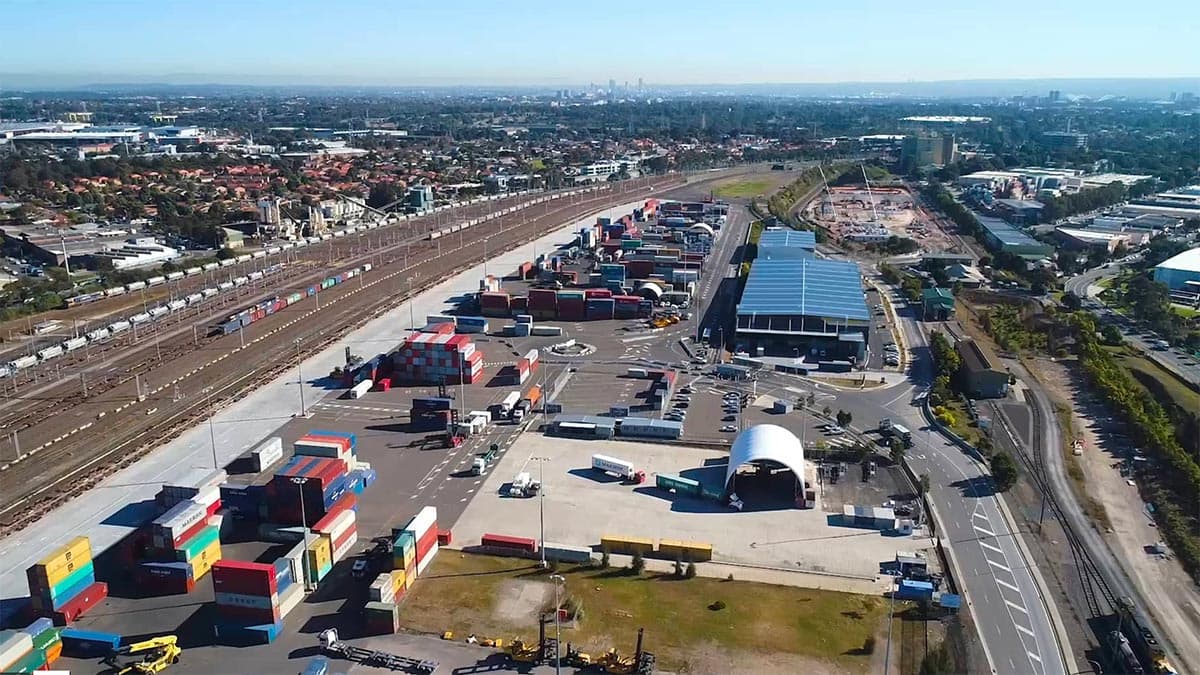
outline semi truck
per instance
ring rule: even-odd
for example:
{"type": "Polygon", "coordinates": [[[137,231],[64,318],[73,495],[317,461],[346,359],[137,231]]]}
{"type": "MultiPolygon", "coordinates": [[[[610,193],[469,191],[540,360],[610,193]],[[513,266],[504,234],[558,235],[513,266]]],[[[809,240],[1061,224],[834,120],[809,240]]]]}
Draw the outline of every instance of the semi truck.
{"type": "Polygon", "coordinates": [[[878,431],[883,437],[888,438],[894,436],[900,439],[906,448],[912,447],[912,434],[910,430],[903,426],[892,422],[889,418],[883,418],[879,424],[878,431]]]}
{"type": "Polygon", "coordinates": [[[528,472],[521,472],[515,476],[508,490],[508,496],[513,497],[529,497],[536,496],[541,487],[540,482],[532,478],[528,472]]]}
{"type": "Polygon", "coordinates": [[[513,409],[511,416],[512,420],[518,423],[529,415],[541,398],[541,387],[534,385],[529,391],[525,397],[521,399],[513,409]]]}
{"type": "Polygon", "coordinates": [[[498,405],[501,416],[509,416],[518,403],[522,399],[519,391],[510,392],[498,405]]]}
{"type": "Polygon", "coordinates": [[[645,481],[645,472],[638,469],[630,462],[600,454],[593,454],[591,468],[609,474],[615,474],[625,481],[640,484],[645,481]]]}

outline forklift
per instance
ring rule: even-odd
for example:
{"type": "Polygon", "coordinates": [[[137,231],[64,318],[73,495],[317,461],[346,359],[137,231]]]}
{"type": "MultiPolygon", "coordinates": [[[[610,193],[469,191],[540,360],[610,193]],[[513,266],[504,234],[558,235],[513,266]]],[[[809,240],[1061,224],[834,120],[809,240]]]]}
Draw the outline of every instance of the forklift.
{"type": "Polygon", "coordinates": [[[554,662],[558,654],[558,643],[554,637],[548,637],[546,633],[546,625],[550,618],[544,614],[539,617],[539,636],[537,644],[527,643],[519,638],[510,641],[506,654],[513,663],[539,664],[543,663],[550,664],[554,662]]]}
{"type": "Polygon", "coordinates": [[[116,675],[141,675],[158,673],[177,663],[183,650],[177,646],[177,637],[173,635],[165,635],[124,646],[110,652],[103,660],[116,675]]]}
{"type": "Polygon", "coordinates": [[[655,654],[643,650],[644,628],[639,628],[635,652],[632,656],[624,657],[619,654],[616,648],[612,648],[597,657],[578,650],[568,643],[567,649],[566,660],[568,666],[582,670],[596,670],[617,675],[652,675],[656,661],[655,654]]]}

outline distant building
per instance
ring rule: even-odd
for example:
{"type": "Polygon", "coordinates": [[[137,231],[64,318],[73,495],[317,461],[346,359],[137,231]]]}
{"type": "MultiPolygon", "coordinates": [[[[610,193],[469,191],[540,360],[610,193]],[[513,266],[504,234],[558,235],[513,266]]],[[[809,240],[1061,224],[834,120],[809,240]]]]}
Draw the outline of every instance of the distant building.
{"type": "Polygon", "coordinates": [[[814,232],[779,228],[765,230],[761,233],[757,248],[757,260],[765,260],[807,258],[815,257],[816,240],[814,232]]]}
{"type": "Polygon", "coordinates": [[[945,321],[954,315],[955,299],[949,289],[943,288],[930,288],[922,290],[922,321],[945,321]]]}
{"type": "Polygon", "coordinates": [[[1001,251],[1029,258],[1048,258],[1053,252],[1053,248],[1040,242],[1001,219],[974,214],[981,227],[983,244],[993,251],[1001,251]]]}
{"type": "Polygon", "coordinates": [[[270,226],[278,226],[281,221],[281,208],[282,200],[277,197],[261,197],[257,203],[257,218],[260,223],[270,226]]]}
{"type": "Polygon", "coordinates": [[[161,264],[180,257],[179,250],[159,244],[151,237],[139,237],[127,240],[122,246],[95,253],[93,257],[98,263],[105,260],[110,261],[113,269],[118,270],[161,264]]]}
{"type": "Polygon", "coordinates": [[[962,367],[968,395],[974,398],[1001,398],[1007,395],[1010,374],[1001,367],[995,355],[974,340],[964,339],[957,342],[955,346],[962,361],[962,367]]]}
{"type": "Polygon", "coordinates": [[[1055,230],[1061,241],[1063,248],[1074,250],[1114,252],[1119,245],[1123,244],[1127,247],[1131,245],[1130,236],[1124,232],[1098,229],[1083,229],[1063,227],[1059,227],[1055,230]]]}
{"type": "Polygon", "coordinates": [[[902,157],[915,162],[917,166],[942,166],[954,162],[957,158],[957,147],[956,140],[953,134],[920,134],[903,138],[902,157]]]}
{"type": "Polygon", "coordinates": [[[231,249],[239,249],[244,247],[245,243],[245,235],[241,230],[227,227],[221,228],[224,241],[224,246],[231,249]]]}
{"type": "Polygon", "coordinates": [[[993,203],[994,209],[1003,219],[1011,224],[1021,226],[1032,226],[1039,223],[1041,212],[1045,205],[1041,202],[1033,200],[1017,199],[995,199],[993,203]]]}
{"type": "Polygon", "coordinates": [[[1076,148],[1083,149],[1087,147],[1088,135],[1084,133],[1059,131],[1052,131],[1042,133],[1043,144],[1053,148],[1076,148]]]}
{"type": "Polygon", "coordinates": [[[416,185],[409,188],[406,194],[405,201],[405,210],[410,213],[420,213],[433,208],[434,202],[434,194],[433,187],[428,185],[416,185]]]}

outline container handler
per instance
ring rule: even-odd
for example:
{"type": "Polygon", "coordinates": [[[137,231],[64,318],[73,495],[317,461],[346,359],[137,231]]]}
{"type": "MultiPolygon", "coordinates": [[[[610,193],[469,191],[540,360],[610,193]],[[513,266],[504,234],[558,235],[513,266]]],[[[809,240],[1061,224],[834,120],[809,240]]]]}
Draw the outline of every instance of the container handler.
{"type": "Polygon", "coordinates": [[[177,645],[177,637],[173,635],[165,635],[130,644],[113,651],[105,657],[104,662],[119,675],[138,675],[158,673],[166,669],[171,665],[178,663],[182,650],[177,645]]]}

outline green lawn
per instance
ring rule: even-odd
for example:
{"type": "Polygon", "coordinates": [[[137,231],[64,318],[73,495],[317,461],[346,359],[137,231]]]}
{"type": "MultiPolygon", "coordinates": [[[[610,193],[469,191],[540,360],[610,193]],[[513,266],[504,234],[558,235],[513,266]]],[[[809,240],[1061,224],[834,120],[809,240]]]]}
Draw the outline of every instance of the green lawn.
{"type": "Polygon", "coordinates": [[[1171,310],[1184,319],[1191,319],[1197,316],[1200,316],[1200,310],[1176,304],[1171,304],[1171,310]]]}
{"type": "MultiPolygon", "coordinates": [[[[632,652],[638,627],[646,628],[646,648],[658,656],[660,667],[675,671],[689,671],[689,655],[699,646],[763,654],[783,652],[825,661],[846,672],[866,672],[871,658],[863,647],[884,623],[889,608],[884,598],[701,577],[684,580],[665,575],[628,576],[618,569],[607,570],[567,567],[558,572],[566,577],[566,594],[582,604],[584,616],[578,627],[564,632],[562,639],[593,653],[615,646],[622,652],[632,652]],[[708,606],[719,599],[727,606],[715,612],[708,606]]],[[[406,597],[401,608],[403,626],[409,630],[438,634],[451,629],[457,637],[472,634],[490,637],[536,639],[537,626],[534,614],[520,619],[497,609],[498,604],[515,595],[521,583],[550,583],[533,561],[468,554],[447,550],[443,551],[406,597]]]]}
{"type": "Polygon", "coordinates": [[[721,184],[715,187],[714,192],[716,196],[727,199],[736,198],[749,198],[766,194],[774,188],[776,182],[769,178],[749,178],[749,179],[733,181],[721,184]]]}
{"type": "Polygon", "coordinates": [[[1165,371],[1150,359],[1120,347],[1108,348],[1121,364],[1130,370],[1137,380],[1145,386],[1147,380],[1154,382],[1158,387],[1147,387],[1158,396],[1154,389],[1159,387],[1171,401],[1160,401],[1165,404],[1172,404],[1184,411],[1200,410],[1200,394],[1186,385],[1170,373],[1165,371]]]}

